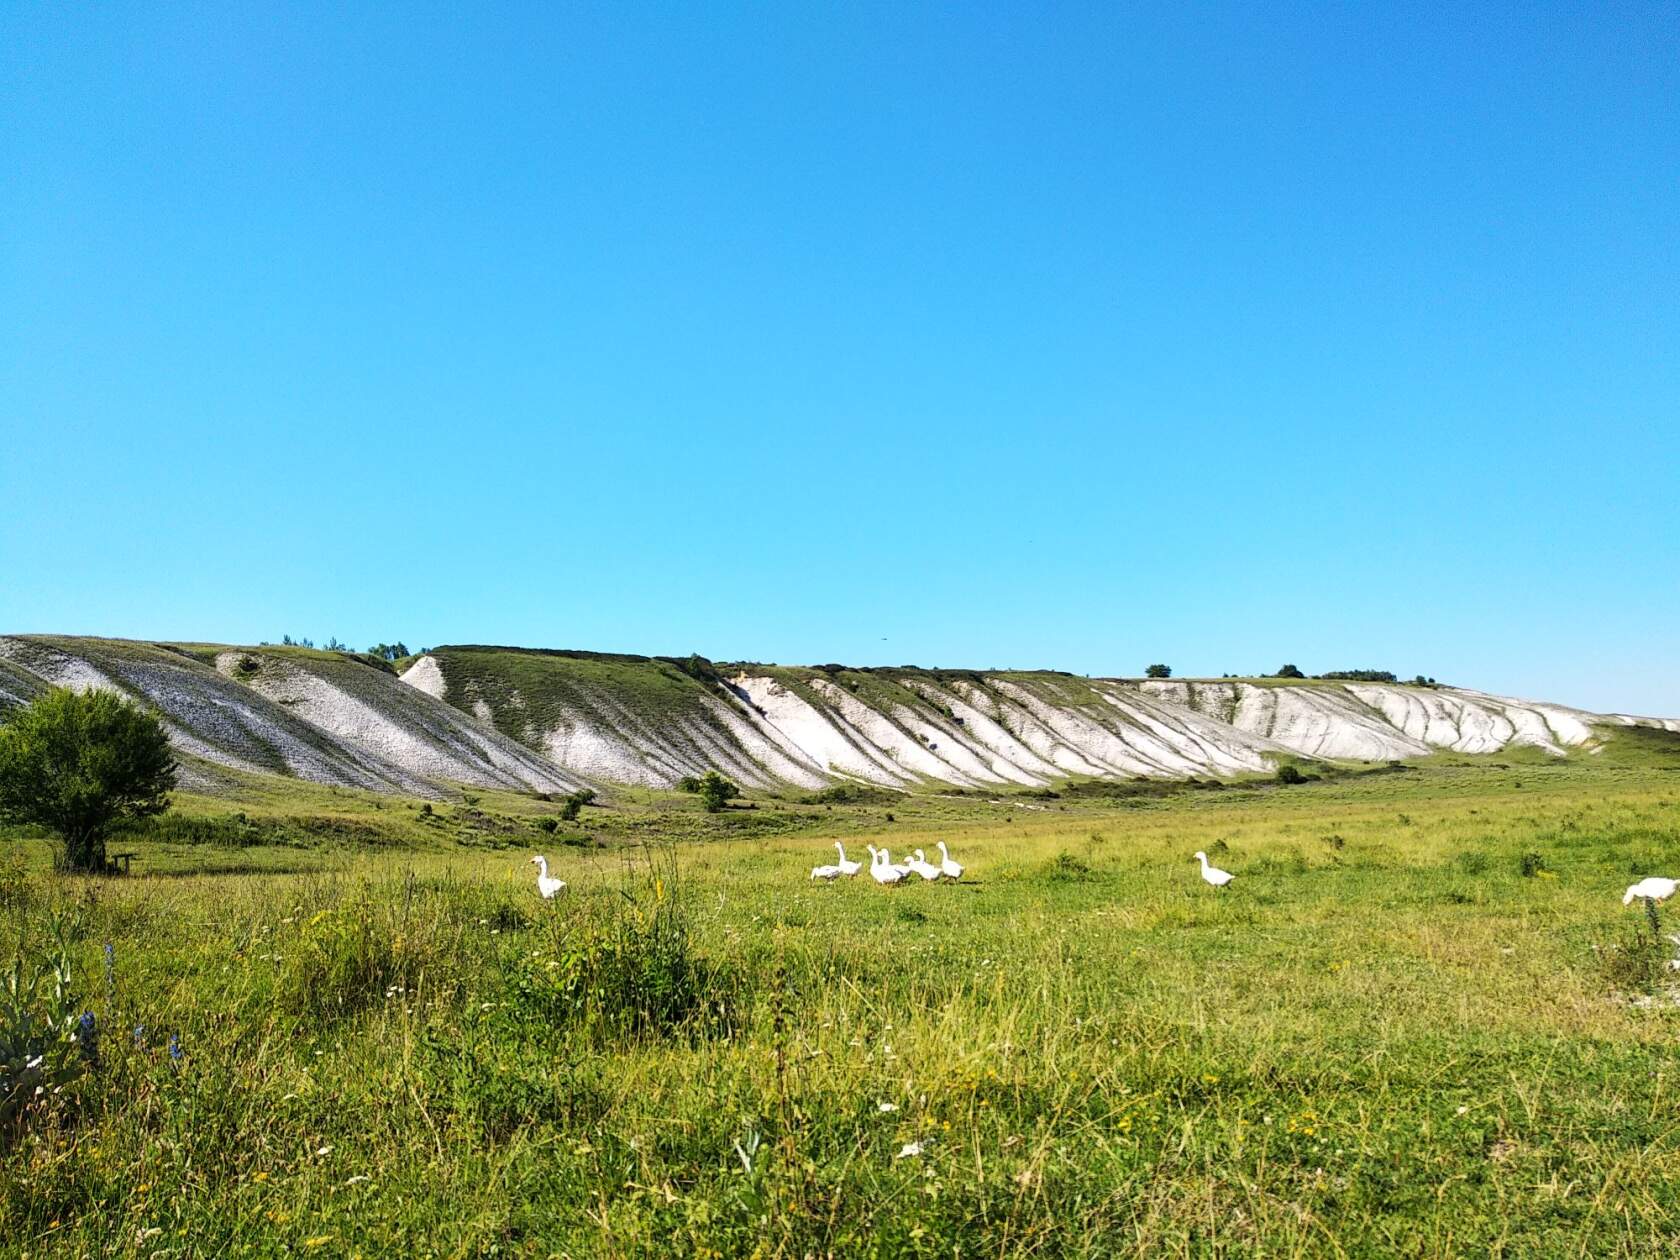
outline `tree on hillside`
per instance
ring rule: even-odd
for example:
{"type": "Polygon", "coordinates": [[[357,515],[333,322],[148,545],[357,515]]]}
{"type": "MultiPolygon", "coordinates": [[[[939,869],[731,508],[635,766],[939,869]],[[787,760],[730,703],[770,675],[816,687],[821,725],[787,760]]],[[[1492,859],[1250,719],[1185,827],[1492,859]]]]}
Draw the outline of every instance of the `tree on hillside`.
{"type": "Polygon", "coordinates": [[[368,649],[368,653],[387,661],[394,661],[408,656],[410,653],[406,646],[400,641],[391,644],[381,643],[374,645],[368,649]]]}
{"type": "Polygon", "coordinates": [[[118,822],[161,814],[168,807],[178,767],[159,718],[118,694],[104,689],[78,693],[66,688],[53,688],[12,714],[0,731],[0,819],[44,826],[57,833],[61,846],[60,865],[72,871],[104,871],[106,838],[118,822]]]}
{"type": "Polygon", "coordinates": [[[1292,664],[1286,664],[1277,671],[1275,677],[1282,679],[1300,679],[1305,678],[1304,673],[1296,666],[1292,664]]]}
{"type": "Polygon", "coordinates": [[[1170,678],[1172,672],[1171,667],[1165,664],[1152,664],[1146,667],[1146,677],[1158,679],[1170,678]]]}
{"type": "Polygon", "coordinates": [[[725,808],[729,800],[739,795],[739,787],[715,770],[709,770],[700,780],[699,793],[703,805],[707,812],[720,812],[725,808]]]}

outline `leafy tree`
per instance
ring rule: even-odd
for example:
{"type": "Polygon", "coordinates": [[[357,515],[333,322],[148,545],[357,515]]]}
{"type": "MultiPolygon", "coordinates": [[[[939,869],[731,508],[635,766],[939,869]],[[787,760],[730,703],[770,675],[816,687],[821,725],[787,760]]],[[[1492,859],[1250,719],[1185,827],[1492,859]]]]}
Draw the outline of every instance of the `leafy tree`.
{"type": "Polygon", "coordinates": [[[393,643],[379,643],[370,647],[367,653],[387,661],[394,661],[410,655],[409,649],[400,641],[393,643]]]}
{"type": "Polygon", "coordinates": [[[715,770],[709,770],[701,779],[699,793],[703,805],[707,812],[720,812],[725,808],[729,800],[739,795],[739,787],[715,770]]]}
{"type": "Polygon", "coordinates": [[[1286,664],[1277,671],[1275,677],[1282,679],[1301,679],[1306,678],[1304,674],[1298,667],[1293,664],[1286,664]]]}
{"type": "Polygon", "coordinates": [[[1151,664],[1146,669],[1145,673],[1148,678],[1163,679],[1171,677],[1172,671],[1170,666],[1163,664],[1151,664]]]}
{"type": "Polygon", "coordinates": [[[61,866],[74,871],[104,870],[106,837],[118,822],[161,814],[168,807],[178,767],[159,718],[114,692],[102,689],[79,693],[66,688],[53,688],[15,712],[0,730],[0,819],[42,825],[57,833],[62,847],[61,866]]]}

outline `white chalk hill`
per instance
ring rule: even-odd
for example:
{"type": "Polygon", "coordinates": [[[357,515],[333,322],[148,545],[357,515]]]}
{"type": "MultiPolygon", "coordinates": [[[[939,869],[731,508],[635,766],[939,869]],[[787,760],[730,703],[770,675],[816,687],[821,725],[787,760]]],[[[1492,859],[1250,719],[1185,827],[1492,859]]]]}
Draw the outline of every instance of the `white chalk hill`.
{"type": "Polygon", "coordinates": [[[1455,688],[1363,683],[1089,679],[1061,673],[716,665],[704,660],[485,647],[441,647],[408,663],[401,677],[382,662],[335,651],[39,636],[0,637],[0,712],[53,684],[112,687],[157,708],[183,757],[189,785],[215,791],[220,768],[399,793],[433,796],[451,784],[561,792],[592,782],[666,786],[715,768],[747,786],[815,788],[848,781],[889,788],[1038,786],[1070,776],[1176,778],[1267,772],[1284,756],[1371,761],[1419,757],[1440,750],[1485,754],[1524,745],[1558,756],[1599,751],[1621,726],[1680,732],[1680,720],[1604,715],[1455,688]]]}

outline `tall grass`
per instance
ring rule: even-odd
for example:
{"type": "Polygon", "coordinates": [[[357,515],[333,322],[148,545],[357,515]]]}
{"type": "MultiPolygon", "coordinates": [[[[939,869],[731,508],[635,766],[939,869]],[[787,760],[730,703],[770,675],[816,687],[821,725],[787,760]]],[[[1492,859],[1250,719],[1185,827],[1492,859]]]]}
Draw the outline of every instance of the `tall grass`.
{"type": "Polygon", "coordinates": [[[1680,1160],[1669,1112],[1680,1077],[1680,1013],[1665,959],[1646,948],[1640,973],[1621,972],[1604,947],[1649,929],[1619,898],[1630,876],[1680,868],[1680,807],[1665,780],[1522,766],[1521,777],[1464,769],[1002,818],[985,803],[888,833],[895,851],[945,838],[971,875],[960,885],[812,884],[804,877],[823,839],[776,838],[550,854],[567,892],[542,902],[521,854],[369,852],[319,873],[78,881],[33,869],[0,886],[0,950],[38,948],[49,915],[73,912],[72,980],[103,1031],[98,1062],[66,1097],[38,1105],[0,1155],[0,1248],[33,1254],[205,1253],[603,1255],[1662,1254],[1680,1232],[1680,1160]],[[1196,848],[1240,877],[1224,891],[1196,878],[1196,848]]]}

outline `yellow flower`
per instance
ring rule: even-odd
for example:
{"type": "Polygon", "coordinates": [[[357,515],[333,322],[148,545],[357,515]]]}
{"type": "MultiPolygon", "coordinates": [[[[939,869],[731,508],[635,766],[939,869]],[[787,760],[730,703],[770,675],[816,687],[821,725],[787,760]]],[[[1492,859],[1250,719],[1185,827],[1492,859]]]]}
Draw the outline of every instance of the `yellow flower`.
{"type": "Polygon", "coordinates": [[[304,1240],[304,1246],[311,1249],[318,1248],[333,1240],[331,1235],[319,1235],[304,1240]]]}

